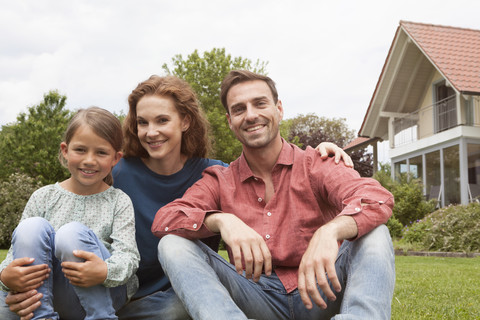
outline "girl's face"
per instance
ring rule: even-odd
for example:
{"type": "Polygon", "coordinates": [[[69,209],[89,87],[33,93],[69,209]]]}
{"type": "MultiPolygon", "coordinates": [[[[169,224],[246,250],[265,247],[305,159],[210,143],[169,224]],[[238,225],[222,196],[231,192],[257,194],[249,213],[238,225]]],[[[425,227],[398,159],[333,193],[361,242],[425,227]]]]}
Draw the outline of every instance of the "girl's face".
{"type": "Polygon", "coordinates": [[[189,126],[189,122],[186,116],[182,118],[176,109],[173,98],[167,96],[149,95],[141,98],[137,104],[137,123],[138,137],[142,146],[148,153],[151,159],[149,160],[174,161],[179,161],[181,150],[181,141],[183,132],[187,130],[189,126]]]}
{"type": "Polygon", "coordinates": [[[111,171],[113,166],[120,160],[122,153],[115,150],[109,142],[99,136],[87,125],[82,125],[76,131],[69,143],[62,142],[60,146],[63,157],[67,160],[67,167],[71,174],[71,178],[67,180],[65,185],[66,189],[77,194],[85,195],[98,193],[104,191],[109,187],[103,180],[111,171]]]}

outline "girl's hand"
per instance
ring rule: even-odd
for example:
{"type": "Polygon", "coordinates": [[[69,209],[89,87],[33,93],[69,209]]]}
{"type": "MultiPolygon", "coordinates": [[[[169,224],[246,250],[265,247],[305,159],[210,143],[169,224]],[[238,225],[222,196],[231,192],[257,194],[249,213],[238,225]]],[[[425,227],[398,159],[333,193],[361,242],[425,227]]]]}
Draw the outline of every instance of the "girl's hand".
{"type": "Polygon", "coordinates": [[[107,276],[108,271],[107,264],[100,258],[93,253],[80,250],[74,250],[73,254],[77,257],[84,259],[84,262],[61,262],[62,270],[68,280],[69,279],[70,283],[76,286],[83,287],[89,287],[103,283],[107,276]]]}
{"type": "Polygon", "coordinates": [[[349,155],[339,147],[333,143],[329,142],[322,142],[314,149],[321,153],[321,157],[322,159],[326,159],[331,155],[329,154],[334,155],[335,161],[338,165],[340,159],[342,159],[347,167],[351,167],[352,168],[354,167],[353,162],[349,155]]]}
{"type": "Polygon", "coordinates": [[[50,270],[46,264],[34,265],[30,265],[34,260],[33,258],[29,258],[19,258],[14,260],[1,272],[0,277],[1,281],[11,290],[15,292],[25,292],[37,288],[42,285],[45,279],[49,277],[50,270]]]}

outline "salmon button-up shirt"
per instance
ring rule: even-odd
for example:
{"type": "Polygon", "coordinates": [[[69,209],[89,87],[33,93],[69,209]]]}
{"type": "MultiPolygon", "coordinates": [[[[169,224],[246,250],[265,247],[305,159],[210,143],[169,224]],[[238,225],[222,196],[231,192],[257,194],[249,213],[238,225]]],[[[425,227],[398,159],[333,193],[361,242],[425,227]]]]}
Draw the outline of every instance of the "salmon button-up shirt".
{"type": "MultiPolygon", "coordinates": [[[[319,153],[310,147],[305,151],[284,141],[282,150],[272,172],[274,194],[269,201],[265,202],[265,183],[253,174],[243,154],[228,167],[215,166],[205,169],[203,177],[187,190],[183,197],[172,202],[161,208],[157,213],[151,230],[158,238],[170,233],[191,239],[197,239],[207,237],[214,234],[203,224],[206,214],[216,212],[233,213],[263,237],[272,255],[272,266],[288,293],[298,287],[298,268],[302,257],[314,232],[320,227],[339,215],[349,215],[355,219],[358,229],[357,239],[381,224],[385,223],[391,215],[394,202],[392,194],[381,186],[376,180],[369,178],[361,178],[356,171],[341,164],[336,165],[332,157],[326,160],[321,159],[319,153]]],[[[227,248],[232,262],[231,250],[227,248]]]]}

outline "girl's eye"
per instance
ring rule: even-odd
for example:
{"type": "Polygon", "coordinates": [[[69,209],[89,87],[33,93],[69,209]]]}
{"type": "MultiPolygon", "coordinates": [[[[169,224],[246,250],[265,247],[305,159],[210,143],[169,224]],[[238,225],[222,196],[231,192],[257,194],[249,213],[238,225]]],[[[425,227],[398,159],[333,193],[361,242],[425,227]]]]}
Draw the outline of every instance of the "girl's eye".
{"type": "Polygon", "coordinates": [[[144,125],[148,123],[144,120],[137,120],[137,125],[144,125]]]}
{"type": "Polygon", "coordinates": [[[82,148],[75,148],[74,151],[79,152],[83,152],[86,150],[82,148]]]}

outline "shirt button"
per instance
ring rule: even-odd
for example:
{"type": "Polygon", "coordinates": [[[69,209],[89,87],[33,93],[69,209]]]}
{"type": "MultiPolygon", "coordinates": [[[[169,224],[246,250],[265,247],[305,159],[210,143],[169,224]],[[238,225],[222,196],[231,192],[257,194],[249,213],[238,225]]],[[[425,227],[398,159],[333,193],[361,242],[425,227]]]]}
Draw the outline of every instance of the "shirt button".
{"type": "Polygon", "coordinates": [[[193,227],[195,230],[197,228],[197,224],[194,224],[193,227]]]}
{"type": "Polygon", "coordinates": [[[254,177],[254,180],[257,181],[258,181],[258,178],[254,177]]]}
{"type": "Polygon", "coordinates": [[[259,197],[258,200],[258,202],[262,202],[262,198],[259,197]]]}
{"type": "Polygon", "coordinates": [[[267,212],[267,216],[271,216],[273,214],[271,212],[267,212]]]}
{"type": "Polygon", "coordinates": [[[379,201],[379,204],[384,204],[384,201],[379,201]]]}
{"type": "Polygon", "coordinates": [[[362,210],[358,207],[356,207],[355,210],[357,212],[361,211],[362,210]]]}
{"type": "Polygon", "coordinates": [[[167,227],[165,227],[165,231],[168,231],[169,228],[167,227]]]}
{"type": "Polygon", "coordinates": [[[270,239],[270,235],[267,234],[265,237],[267,238],[265,239],[270,239]]]}

